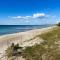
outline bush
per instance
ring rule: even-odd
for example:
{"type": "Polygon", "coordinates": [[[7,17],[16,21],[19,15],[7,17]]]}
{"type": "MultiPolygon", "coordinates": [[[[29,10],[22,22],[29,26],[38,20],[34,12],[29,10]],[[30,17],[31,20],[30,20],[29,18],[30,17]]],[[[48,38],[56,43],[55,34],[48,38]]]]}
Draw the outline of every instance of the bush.
{"type": "Polygon", "coordinates": [[[60,26],[60,22],[56,25],[59,26],[60,26]]]}
{"type": "Polygon", "coordinates": [[[18,46],[20,45],[18,44],[15,45],[13,42],[10,47],[7,48],[6,53],[8,57],[16,56],[17,54],[21,54],[22,47],[18,46]]]}

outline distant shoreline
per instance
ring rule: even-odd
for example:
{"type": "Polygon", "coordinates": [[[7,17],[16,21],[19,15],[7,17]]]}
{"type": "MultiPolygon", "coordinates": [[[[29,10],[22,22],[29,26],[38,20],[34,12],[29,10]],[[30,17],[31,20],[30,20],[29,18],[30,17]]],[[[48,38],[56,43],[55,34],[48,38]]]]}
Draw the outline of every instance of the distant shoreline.
{"type": "Polygon", "coordinates": [[[34,33],[35,32],[40,32],[42,35],[43,31],[46,32],[50,31],[49,30],[57,26],[49,26],[51,27],[47,27],[39,29],[30,30],[23,32],[19,32],[10,34],[0,35],[0,37],[6,37],[10,36],[21,35],[32,32],[34,33]],[[46,31],[47,29],[48,31],[46,31]]]}

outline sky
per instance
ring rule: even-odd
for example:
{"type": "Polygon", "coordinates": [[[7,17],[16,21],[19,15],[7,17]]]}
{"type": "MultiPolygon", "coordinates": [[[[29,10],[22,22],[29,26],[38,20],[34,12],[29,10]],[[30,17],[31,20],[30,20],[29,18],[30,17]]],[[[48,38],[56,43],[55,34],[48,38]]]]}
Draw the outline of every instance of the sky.
{"type": "Polygon", "coordinates": [[[0,25],[37,25],[50,24],[55,24],[59,22],[60,22],[60,0],[0,0],[0,25]]]}

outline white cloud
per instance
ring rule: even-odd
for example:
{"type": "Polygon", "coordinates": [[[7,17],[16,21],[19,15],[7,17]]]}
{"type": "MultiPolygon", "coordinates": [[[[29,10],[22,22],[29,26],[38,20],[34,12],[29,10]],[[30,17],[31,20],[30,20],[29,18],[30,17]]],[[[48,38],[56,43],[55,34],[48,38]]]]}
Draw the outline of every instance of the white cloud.
{"type": "MultiPolygon", "coordinates": [[[[24,19],[27,19],[32,17],[30,16],[17,16],[13,17],[10,17],[16,19],[22,19],[20,18],[24,19]]],[[[9,16],[8,15],[8,17],[9,17],[9,16]]]]}
{"type": "MultiPolygon", "coordinates": [[[[25,19],[34,18],[38,18],[45,17],[47,15],[44,13],[35,13],[37,14],[33,14],[32,16],[19,16],[12,17],[10,18],[18,19],[22,19],[20,18],[25,19]]],[[[11,16],[7,16],[9,17],[11,16]]]]}
{"type": "Polygon", "coordinates": [[[26,16],[22,17],[24,19],[28,19],[32,17],[30,16],[26,16]]]}
{"type": "Polygon", "coordinates": [[[44,13],[36,13],[38,14],[33,14],[33,18],[45,17],[47,15],[44,13]]]}
{"type": "Polygon", "coordinates": [[[48,24],[53,23],[58,23],[60,20],[60,18],[56,17],[58,16],[52,15],[51,15],[43,13],[35,13],[30,16],[29,15],[27,16],[8,16],[9,19],[10,17],[9,21],[10,19],[9,24],[11,22],[13,24],[26,24],[28,25],[31,24],[29,25],[34,24],[46,24],[50,23],[48,24]]]}
{"type": "Polygon", "coordinates": [[[17,16],[15,17],[11,17],[14,18],[22,18],[22,16],[17,16]]]}
{"type": "Polygon", "coordinates": [[[31,18],[31,16],[26,16],[26,18],[31,18]]]}

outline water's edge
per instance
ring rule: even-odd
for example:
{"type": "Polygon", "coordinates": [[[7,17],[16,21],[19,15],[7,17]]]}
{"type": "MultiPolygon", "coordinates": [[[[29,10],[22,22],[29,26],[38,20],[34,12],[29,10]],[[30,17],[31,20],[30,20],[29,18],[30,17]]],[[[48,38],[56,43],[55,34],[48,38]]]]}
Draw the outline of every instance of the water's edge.
{"type": "Polygon", "coordinates": [[[25,32],[26,31],[38,29],[45,28],[50,26],[52,25],[0,25],[0,35],[11,34],[21,32],[25,32]]]}

